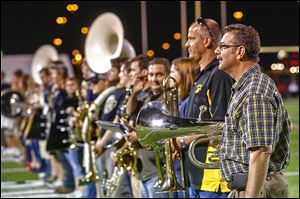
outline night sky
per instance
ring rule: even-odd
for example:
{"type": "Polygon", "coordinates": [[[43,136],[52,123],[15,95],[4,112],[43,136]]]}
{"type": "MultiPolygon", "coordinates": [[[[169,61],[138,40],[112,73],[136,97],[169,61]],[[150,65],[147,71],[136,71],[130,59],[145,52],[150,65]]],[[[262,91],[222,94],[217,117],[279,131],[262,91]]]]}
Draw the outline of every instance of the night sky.
{"type": "MultiPolygon", "coordinates": [[[[131,42],[135,48],[137,54],[142,53],[141,38],[140,2],[128,1],[82,1],[77,2],[73,1],[43,1],[39,2],[23,1],[1,1],[1,49],[4,54],[33,54],[42,44],[52,44],[52,40],[56,37],[63,38],[63,44],[57,48],[59,53],[66,53],[71,56],[72,49],[78,49],[83,53],[85,38],[80,31],[81,27],[90,25],[97,16],[105,12],[112,12],[118,15],[122,22],[124,28],[125,38],[131,42]],[[79,7],[77,12],[71,13],[66,10],[67,3],[77,3],[79,7]],[[55,18],[59,16],[65,16],[68,20],[67,24],[63,25],[58,25],[55,18]]],[[[268,2],[264,1],[248,2],[235,1],[233,2],[227,2],[227,24],[236,23],[236,21],[233,17],[233,11],[241,10],[244,14],[244,18],[239,22],[255,27],[261,35],[262,46],[277,46],[275,45],[294,46],[299,45],[299,5],[298,1],[290,1],[268,2]]],[[[155,57],[163,56],[171,60],[181,55],[180,41],[173,38],[174,32],[180,32],[180,5],[179,1],[169,2],[149,2],[147,4],[148,30],[148,47],[155,51],[155,57]],[[168,51],[162,50],[161,45],[164,42],[169,42],[171,47],[168,51]]],[[[220,14],[220,2],[202,1],[202,16],[212,18],[221,23],[220,14]]],[[[194,1],[187,2],[188,25],[194,21],[194,1]]],[[[261,56],[262,63],[268,66],[272,59],[276,59],[276,55],[261,56]]]]}

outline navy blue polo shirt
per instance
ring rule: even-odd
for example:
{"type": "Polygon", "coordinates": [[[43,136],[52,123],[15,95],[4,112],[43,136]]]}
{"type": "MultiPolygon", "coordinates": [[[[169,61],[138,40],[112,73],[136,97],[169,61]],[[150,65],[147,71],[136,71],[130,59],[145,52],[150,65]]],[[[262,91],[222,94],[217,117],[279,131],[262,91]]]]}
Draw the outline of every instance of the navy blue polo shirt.
{"type": "MultiPolygon", "coordinates": [[[[202,119],[224,120],[227,108],[228,102],[230,98],[231,91],[231,87],[234,81],[231,77],[224,72],[219,70],[218,67],[219,63],[217,59],[213,59],[207,66],[204,70],[200,71],[200,68],[196,69],[196,76],[193,87],[190,93],[187,111],[185,117],[190,118],[198,118],[200,112],[199,109],[200,105],[204,105],[208,108],[202,115],[202,119]]],[[[199,190],[201,186],[203,179],[203,169],[199,169],[191,163],[189,159],[187,150],[185,150],[185,169],[188,173],[189,180],[187,183],[187,185],[199,190]]],[[[205,163],[207,153],[208,143],[204,143],[202,144],[198,144],[195,148],[195,154],[198,160],[205,163]]]]}

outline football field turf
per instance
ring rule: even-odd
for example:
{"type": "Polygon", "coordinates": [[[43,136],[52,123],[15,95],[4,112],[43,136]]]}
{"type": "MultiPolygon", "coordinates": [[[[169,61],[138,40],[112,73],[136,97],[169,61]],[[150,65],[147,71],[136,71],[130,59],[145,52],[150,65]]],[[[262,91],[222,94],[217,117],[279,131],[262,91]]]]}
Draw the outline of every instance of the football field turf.
{"type": "MultiPolygon", "coordinates": [[[[27,181],[38,180],[37,174],[32,173],[26,170],[20,162],[6,160],[1,154],[1,197],[18,197],[17,192],[20,192],[20,196],[24,198],[34,197],[34,195],[29,196],[28,188],[24,188],[26,187],[21,184],[26,184],[27,181]],[[12,189],[12,183],[16,183],[17,190],[12,189]],[[21,187],[25,187],[22,189],[21,187]]],[[[299,198],[299,99],[297,98],[295,99],[291,99],[285,100],[285,105],[291,117],[293,125],[293,129],[291,135],[291,158],[290,163],[288,167],[284,172],[288,179],[289,183],[289,198],[299,198]]],[[[57,196],[43,185],[38,185],[42,187],[31,188],[30,194],[34,194],[35,189],[41,198],[44,191],[45,196],[51,197],[65,197],[63,196],[57,196]]]]}

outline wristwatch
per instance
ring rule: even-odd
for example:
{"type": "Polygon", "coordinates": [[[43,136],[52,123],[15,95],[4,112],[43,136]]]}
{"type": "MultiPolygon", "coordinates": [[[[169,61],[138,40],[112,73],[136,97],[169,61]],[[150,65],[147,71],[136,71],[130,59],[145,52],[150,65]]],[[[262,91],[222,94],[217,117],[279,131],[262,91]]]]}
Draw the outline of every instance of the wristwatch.
{"type": "Polygon", "coordinates": [[[181,136],[180,139],[180,144],[182,149],[186,148],[185,139],[184,141],[185,136],[181,136]]]}

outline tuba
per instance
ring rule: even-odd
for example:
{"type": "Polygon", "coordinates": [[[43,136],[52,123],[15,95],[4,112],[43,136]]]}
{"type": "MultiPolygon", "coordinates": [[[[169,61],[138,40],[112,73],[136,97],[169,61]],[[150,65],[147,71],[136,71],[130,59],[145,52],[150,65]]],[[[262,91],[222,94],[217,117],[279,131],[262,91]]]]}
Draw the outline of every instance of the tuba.
{"type": "Polygon", "coordinates": [[[92,128],[92,122],[95,121],[98,116],[99,111],[99,107],[104,103],[108,95],[109,95],[116,90],[116,87],[110,87],[101,93],[89,107],[85,118],[83,123],[82,130],[82,137],[84,142],[85,142],[84,146],[85,154],[84,152],[85,158],[84,156],[85,161],[84,162],[86,163],[85,167],[87,170],[86,175],[84,179],[81,179],[81,183],[79,184],[88,184],[94,181],[99,179],[99,177],[96,171],[95,162],[94,163],[95,155],[93,152],[94,143],[92,143],[92,133],[93,135],[92,128]]]}
{"type": "MultiPolygon", "coordinates": [[[[120,57],[124,57],[131,58],[136,55],[135,51],[133,47],[124,37],[124,32],[122,23],[118,16],[109,12],[107,12],[100,15],[95,19],[91,25],[90,29],[86,38],[84,50],[86,59],[89,66],[91,70],[97,73],[104,73],[108,72],[111,68],[111,60],[120,57]]],[[[81,184],[85,184],[99,179],[96,169],[94,159],[95,159],[95,155],[92,149],[94,146],[91,142],[91,132],[90,128],[92,120],[95,120],[97,116],[95,113],[99,112],[99,107],[104,101],[108,95],[114,91],[117,87],[110,87],[100,94],[96,100],[89,107],[87,115],[84,120],[82,130],[82,137],[85,142],[84,153],[85,166],[87,169],[87,174],[84,179],[81,180],[81,184]]],[[[98,193],[103,196],[102,190],[97,185],[98,193]]]]}
{"type": "Polygon", "coordinates": [[[145,106],[144,105],[138,114],[136,123],[137,135],[140,143],[146,148],[150,150],[158,150],[163,146],[167,139],[168,139],[191,134],[200,134],[199,138],[191,143],[189,147],[189,157],[192,163],[196,164],[197,167],[205,169],[214,168],[218,168],[218,163],[213,160],[212,164],[207,164],[199,162],[195,157],[193,150],[196,144],[210,140],[216,140],[220,139],[222,133],[223,121],[217,121],[185,118],[181,118],[171,115],[167,107],[163,104],[159,102],[148,102],[145,106]]]}
{"type": "Polygon", "coordinates": [[[35,53],[33,57],[31,68],[31,71],[34,81],[40,85],[42,84],[42,82],[40,78],[39,71],[43,68],[47,66],[51,61],[57,61],[59,57],[57,50],[53,46],[49,44],[45,44],[45,45],[40,46],[35,53]]]}
{"type": "MultiPolygon", "coordinates": [[[[91,70],[97,73],[104,73],[108,72],[111,68],[111,60],[120,57],[124,57],[131,58],[136,55],[133,47],[124,37],[124,32],[122,23],[118,16],[112,13],[108,12],[100,15],[95,19],[91,25],[90,29],[86,38],[85,45],[84,49],[87,62],[91,70]]],[[[99,106],[103,103],[107,96],[114,91],[117,87],[110,87],[103,92],[89,107],[87,115],[84,120],[82,130],[82,137],[85,142],[84,153],[85,166],[87,169],[87,174],[84,179],[81,180],[81,185],[93,181],[98,181],[99,177],[96,170],[95,161],[94,162],[95,157],[94,150],[91,148],[95,146],[91,142],[91,133],[90,128],[92,120],[95,120],[97,115],[95,115],[99,110],[99,106]]],[[[99,185],[97,184],[98,195],[103,196],[103,192],[99,185]]]]}
{"type": "Polygon", "coordinates": [[[118,16],[109,12],[100,15],[96,18],[92,24],[87,36],[85,44],[85,56],[90,69],[97,73],[105,73],[110,70],[111,66],[110,60],[120,57],[124,57],[131,58],[136,56],[134,48],[128,40],[124,39],[124,32],[122,23],[118,16]]]}

